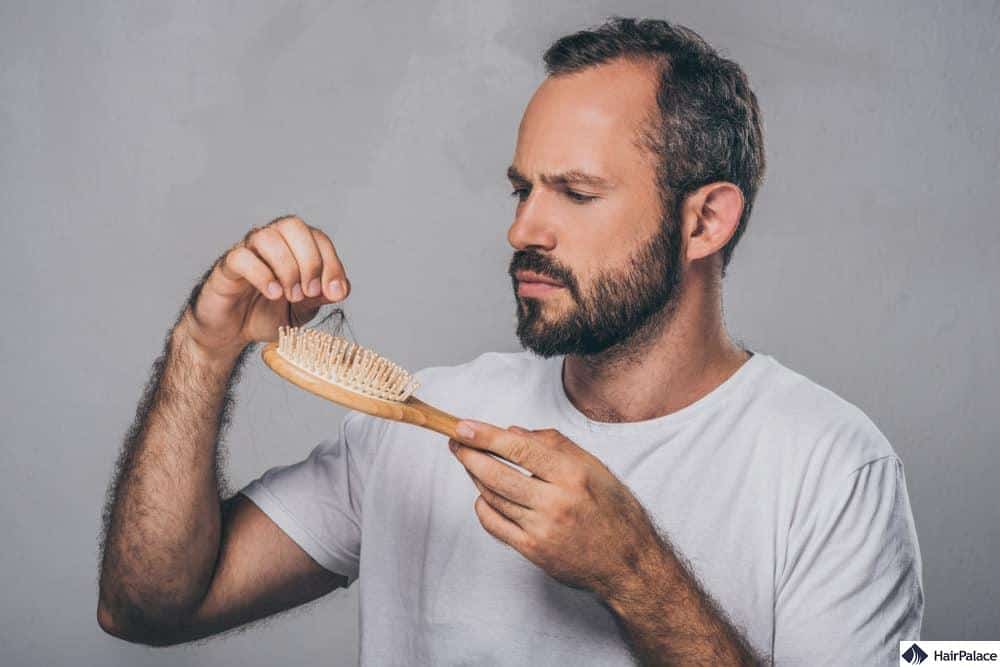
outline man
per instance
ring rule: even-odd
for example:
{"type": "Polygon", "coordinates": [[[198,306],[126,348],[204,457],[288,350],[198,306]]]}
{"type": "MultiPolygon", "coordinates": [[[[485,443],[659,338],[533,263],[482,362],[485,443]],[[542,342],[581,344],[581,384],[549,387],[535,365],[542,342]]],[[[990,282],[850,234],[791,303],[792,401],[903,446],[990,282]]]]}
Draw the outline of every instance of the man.
{"type": "Polygon", "coordinates": [[[206,636],[305,602],[360,578],[362,656],[365,664],[629,664],[634,658],[645,664],[891,664],[900,639],[918,636],[922,613],[921,564],[901,464],[883,435],[859,409],[767,356],[739,348],[724,331],[720,280],[747,222],[764,167],[759,110],[743,72],[686,29],[663,22],[618,19],[557,41],[544,55],[549,74],[525,109],[510,170],[517,209],[509,234],[520,340],[529,353],[484,355],[464,366],[421,370],[422,398],[466,419],[448,449],[435,433],[354,413],[302,463],[269,471],[229,500],[219,498],[216,444],[230,405],[229,391],[251,342],[274,339],[278,325],[310,319],[321,305],[344,299],[350,286],[329,237],[291,216],[250,232],[209,270],[171,333],[126,442],[108,509],[98,616],[104,630],[133,641],[164,645],[206,636]],[[498,454],[533,473],[527,476],[485,453],[498,454]]]}

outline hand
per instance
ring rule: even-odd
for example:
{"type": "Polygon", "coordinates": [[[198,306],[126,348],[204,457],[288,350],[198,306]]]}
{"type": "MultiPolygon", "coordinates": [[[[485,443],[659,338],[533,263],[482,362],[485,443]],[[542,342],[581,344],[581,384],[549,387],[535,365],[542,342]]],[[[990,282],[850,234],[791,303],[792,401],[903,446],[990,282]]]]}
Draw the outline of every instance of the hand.
{"type": "Polygon", "coordinates": [[[312,319],[322,305],[343,300],[350,293],[350,285],[331,239],[321,230],[308,226],[296,216],[284,216],[261,228],[255,228],[217,260],[184,316],[188,334],[201,349],[211,353],[236,354],[250,342],[276,340],[278,326],[305,323],[312,319]]]}
{"type": "Polygon", "coordinates": [[[471,430],[448,442],[454,454],[466,469],[480,493],[474,508],[485,531],[512,547],[563,584],[591,590],[606,600],[637,576],[641,562],[658,557],[662,548],[652,523],[634,495],[599,460],[554,429],[529,431],[513,426],[505,430],[480,422],[462,421],[471,430]],[[484,453],[490,451],[532,472],[530,477],[484,453]]]}

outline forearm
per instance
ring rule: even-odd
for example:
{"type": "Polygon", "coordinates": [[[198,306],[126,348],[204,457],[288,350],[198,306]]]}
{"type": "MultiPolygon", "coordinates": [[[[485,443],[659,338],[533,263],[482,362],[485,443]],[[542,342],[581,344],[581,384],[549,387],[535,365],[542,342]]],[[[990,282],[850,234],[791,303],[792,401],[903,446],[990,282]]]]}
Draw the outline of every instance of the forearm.
{"type": "Polygon", "coordinates": [[[684,566],[667,544],[658,543],[636,558],[628,574],[602,595],[615,617],[636,658],[644,665],[757,665],[763,662],[708,595],[702,590],[696,579],[684,566]]]}
{"type": "Polygon", "coordinates": [[[158,359],[124,446],[108,500],[100,586],[102,612],[111,615],[117,624],[142,628],[167,626],[181,622],[195,610],[209,588],[219,550],[221,517],[217,444],[230,401],[229,390],[242,362],[242,355],[215,358],[202,353],[186,335],[183,317],[171,334],[162,357],[158,359]]]}

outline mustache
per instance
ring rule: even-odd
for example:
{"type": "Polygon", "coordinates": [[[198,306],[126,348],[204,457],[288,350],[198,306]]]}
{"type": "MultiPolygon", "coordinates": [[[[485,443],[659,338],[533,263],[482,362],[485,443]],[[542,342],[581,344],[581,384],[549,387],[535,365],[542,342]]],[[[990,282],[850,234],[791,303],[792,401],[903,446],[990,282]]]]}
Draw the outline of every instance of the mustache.
{"type": "Polygon", "coordinates": [[[512,255],[508,271],[516,290],[517,279],[515,274],[519,271],[531,271],[559,282],[566,286],[572,296],[579,301],[579,294],[578,283],[571,270],[552,258],[537,251],[519,250],[512,255]]]}

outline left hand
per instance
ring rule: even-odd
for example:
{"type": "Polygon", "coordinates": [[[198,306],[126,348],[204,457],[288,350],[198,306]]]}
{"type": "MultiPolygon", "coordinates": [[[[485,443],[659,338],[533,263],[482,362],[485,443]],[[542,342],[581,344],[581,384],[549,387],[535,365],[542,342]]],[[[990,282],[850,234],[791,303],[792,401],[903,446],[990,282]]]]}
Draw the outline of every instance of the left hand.
{"type": "Polygon", "coordinates": [[[449,440],[449,447],[468,472],[481,495],[476,499],[475,511],[485,530],[520,553],[563,584],[591,590],[606,599],[638,572],[641,563],[661,548],[655,529],[640,503],[601,461],[554,429],[529,431],[513,426],[505,430],[480,422],[466,420],[461,423],[470,427],[471,435],[460,433],[461,441],[449,440]],[[528,476],[483,452],[492,452],[530,471],[534,476],[528,476]]]}

